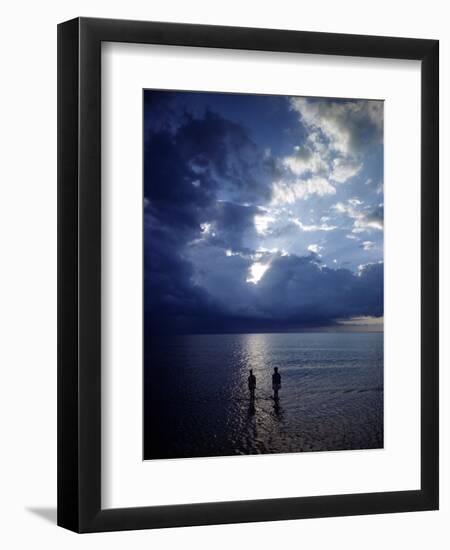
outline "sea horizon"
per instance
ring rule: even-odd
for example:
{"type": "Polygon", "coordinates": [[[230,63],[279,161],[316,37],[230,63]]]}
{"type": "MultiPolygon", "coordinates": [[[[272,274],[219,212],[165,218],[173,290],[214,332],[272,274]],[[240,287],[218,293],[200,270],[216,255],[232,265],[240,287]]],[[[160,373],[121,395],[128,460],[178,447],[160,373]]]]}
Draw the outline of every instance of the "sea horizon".
{"type": "Polygon", "coordinates": [[[205,331],[201,332],[178,332],[174,333],[160,332],[150,330],[149,338],[165,336],[163,337],[168,338],[175,336],[185,336],[208,335],[214,336],[227,335],[249,335],[268,334],[266,335],[275,334],[310,334],[333,333],[339,334],[344,333],[354,334],[365,333],[384,333],[384,329],[378,330],[372,330],[358,329],[350,330],[346,328],[338,329],[315,328],[313,329],[291,330],[271,330],[265,331],[261,330],[257,331],[235,331],[209,332],[205,331]]]}

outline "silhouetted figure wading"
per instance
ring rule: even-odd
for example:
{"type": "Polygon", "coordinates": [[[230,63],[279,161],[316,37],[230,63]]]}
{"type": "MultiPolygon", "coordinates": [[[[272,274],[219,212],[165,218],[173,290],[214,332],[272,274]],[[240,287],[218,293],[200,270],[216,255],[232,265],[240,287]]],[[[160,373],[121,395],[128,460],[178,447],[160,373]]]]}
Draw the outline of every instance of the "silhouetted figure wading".
{"type": "Polygon", "coordinates": [[[248,380],[248,384],[250,395],[250,397],[253,401],[255,399],[256,379],[255,375],[254,375],[252,370],[250,368],[248,380]]]}
{"type": "Polygon", "coordinates": [[[277,402],[279,398],[278,393],[281,387],[281,376],[278,372],[278,367],[274,367],[274,372],[272,376],[272,386],[274,393],[274,400],[277,402]]]}

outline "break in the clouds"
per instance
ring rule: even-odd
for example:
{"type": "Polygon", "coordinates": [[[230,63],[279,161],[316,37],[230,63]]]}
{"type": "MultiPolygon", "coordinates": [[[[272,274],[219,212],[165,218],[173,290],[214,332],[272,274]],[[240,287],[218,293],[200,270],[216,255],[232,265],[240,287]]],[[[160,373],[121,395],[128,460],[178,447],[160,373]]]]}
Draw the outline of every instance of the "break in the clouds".
{"type": "Polygon", "coordinates": [[[371,328],[383,316],[383,103],[379,101],[160,91],[146,90],[144,95],[144,286],[146,319],[152,329],[194,332],[225,332],[295,330],[301,328],[361,325],[364,319],[371,328]]]}

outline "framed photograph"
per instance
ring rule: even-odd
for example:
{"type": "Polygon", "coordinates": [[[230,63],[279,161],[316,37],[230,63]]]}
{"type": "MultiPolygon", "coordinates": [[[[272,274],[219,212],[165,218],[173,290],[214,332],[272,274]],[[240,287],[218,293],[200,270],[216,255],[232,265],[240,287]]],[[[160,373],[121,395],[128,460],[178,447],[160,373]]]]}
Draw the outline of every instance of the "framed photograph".
{"type": "Polygon", "coordinates": [[[58,525],[79,532],[89,532],[427,510],[438,509],[438,41],[429,40],[164,23],[77,18],[58,26],[58,525]]]}

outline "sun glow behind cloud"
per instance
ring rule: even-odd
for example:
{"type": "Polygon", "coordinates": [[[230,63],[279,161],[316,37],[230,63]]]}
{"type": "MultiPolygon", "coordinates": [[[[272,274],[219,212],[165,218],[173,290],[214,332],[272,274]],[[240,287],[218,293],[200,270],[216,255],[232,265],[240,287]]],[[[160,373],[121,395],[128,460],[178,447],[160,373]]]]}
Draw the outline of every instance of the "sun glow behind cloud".
{"type": "Polygon", "coordinates": [[[254,222],[255,228],[258,234],[261,235],[266,235],[268,231],[269,227],[271,223],[275,222],[275,218],[272,216],[268,214],[263,214],[261,215],[255,215],[254,218],[254,222]]]}
{"type": "Polygon", "coordinates": [[[260,262],[256,262],[250,266],[250,276],[246,280],[247,283],[251,283],[256,284],[260,281],[270,266],[270,264],[263,264],[260,262]]]}

